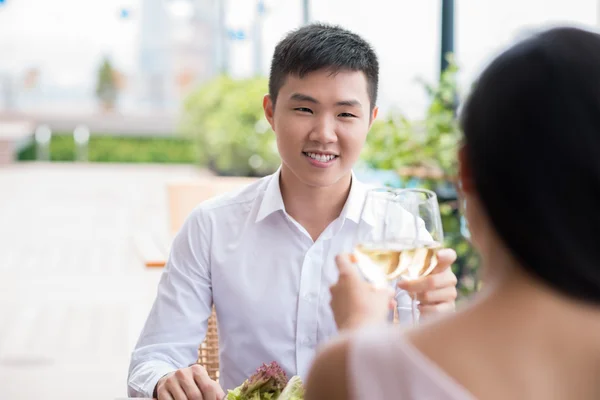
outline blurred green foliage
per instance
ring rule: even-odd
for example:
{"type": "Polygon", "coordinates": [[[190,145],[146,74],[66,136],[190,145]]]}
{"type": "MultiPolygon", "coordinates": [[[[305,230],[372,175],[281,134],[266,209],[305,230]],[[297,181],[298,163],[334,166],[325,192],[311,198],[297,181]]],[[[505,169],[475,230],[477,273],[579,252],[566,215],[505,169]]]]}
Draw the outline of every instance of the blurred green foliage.
{"type": "Polygon", "coordinates": [[[226,76],[219,76],[192,92],[185,101],[179,130],[187,137],[193,139],[197,147],[200,164],[207,166],[220,175],[263,176],[274,172],[281,162],[277,151],[274,133],[264,116],[261,99],[268,91],[268,80],[262,77],[240,80],[236,80],[226,76]]]}
{"type": "Polygon", "coordinates": [[[419,80],[429,95],[430,103],[424,119],[419,121],[412,121],[397,111],[391,113],[383,119],[375,121],[368,136],[363,158],[373,168],[389,170],[398,170],[403,167],[412,166],[426,167],[435,170],[439,170],[449,176],[455,176],[457,171],[457,153],[458,145],[461,139],[461,134],[454,110],[458,96],[456,88],[456,75],[459,69],[451,57],[449,67],[445,70],[440,79],[439,85],[435,86],[419,80]]]}
{"type": "MultiPolygon", "coordinates": [[[[197,158],[192,143],[188,140],[175,137],[170,138],[158,137],[114,136],[102,134],[91,134],[88,146],[88,161],[93,162],[153,163],[194,163],[197,158]]],[[[74,140],[72,135],[64,133],[53,134],[50,144],[50,161],[74,161],[76,157],[76,149],[74,140]]],[[[18,159],[24,161],[36,159],[36,152],[35,143],[23,149],[19,154],[18,159]]]]}

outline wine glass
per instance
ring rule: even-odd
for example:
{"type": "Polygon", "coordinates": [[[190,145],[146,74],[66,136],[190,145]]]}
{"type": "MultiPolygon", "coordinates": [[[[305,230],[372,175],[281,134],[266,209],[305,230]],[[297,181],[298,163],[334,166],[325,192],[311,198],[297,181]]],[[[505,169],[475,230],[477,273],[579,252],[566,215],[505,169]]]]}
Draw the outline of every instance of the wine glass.
{"type": "MultiPolygon", "coordinates": [[[[398,279],[413,280],[426,276],[434,270],[437,265],[437,252],[443,242],[443,232],[437,197],[434,192],[424,189],[405,189],[377,188],[367,192],[361,213],[361,217],[371,229],[358,231],[355,241],[355,255],[358,269],[366,280],[379,287],[392,284],[395,288],[398,279]]],[[[418,304],[414,295],[411,295],[411,308],[413,324],[418,323],[416,315],[418,304]]]]}

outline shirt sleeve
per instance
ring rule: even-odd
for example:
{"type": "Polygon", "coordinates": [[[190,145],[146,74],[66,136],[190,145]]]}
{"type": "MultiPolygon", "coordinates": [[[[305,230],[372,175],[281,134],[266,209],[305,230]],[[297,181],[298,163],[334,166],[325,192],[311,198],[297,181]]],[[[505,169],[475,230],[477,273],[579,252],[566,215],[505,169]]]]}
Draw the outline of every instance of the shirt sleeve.
{"type": "Polygon", "coordinates": [[[153,397],[154,388],[161,377],[175,370],[186,367],[196,362],[199,346],[206,334],[207,322],[212,310],[212,291],[209,259],[210,239],[210,223],[201,209],[196,209],[186,220],[173,242],[168,260],[158,285],[156,297],[131,357],[128,378],[128,397],[153,397]]]}

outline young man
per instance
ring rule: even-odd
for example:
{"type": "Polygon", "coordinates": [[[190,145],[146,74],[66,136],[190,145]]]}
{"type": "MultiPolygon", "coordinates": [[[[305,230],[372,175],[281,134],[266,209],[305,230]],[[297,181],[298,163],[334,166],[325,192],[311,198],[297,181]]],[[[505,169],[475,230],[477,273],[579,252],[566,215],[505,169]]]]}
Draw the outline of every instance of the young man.
{"type": "MultiPolygon", "coordinates": [[[[263,101],[265,115],[275,132],[282,165],[277,172],[237,192],[218,197],[199,205],[187,219],[174,241],[170,257],[159,285],[156,299],[131,360],[128,383],[129,396],[156,396],[160,399],[221,399],[227,390],[238,386],[263,363],[277,361],[288,374],[305,377],[318,345],[338,332],[331,309],[329,288],[337,281],[336,255],[352,249],[352,241],[357,229],[368,229],[359,216],[366,187],[353,177],[352,168],[358,158],[370,127],[377,114],[378,60],[372,48],[359,36],[337,27],[316,24],[303,27],[291,33],[277,45],[272,61],[268,94],[263,101]],[[219,383],[211,381],[202,366],[187,367],[197,359],[197,349],[204,337],[213,302],[216,307],[219,323],[221,375],[219,383]]],[[[440,252],[437,273],[402,288],[419,295],[422,315],[454,309],[456,278],[449,269],[456,253],[447,250],[440,252]]],[[[410,298],[401,290],[400,304],[410,298]]]]}

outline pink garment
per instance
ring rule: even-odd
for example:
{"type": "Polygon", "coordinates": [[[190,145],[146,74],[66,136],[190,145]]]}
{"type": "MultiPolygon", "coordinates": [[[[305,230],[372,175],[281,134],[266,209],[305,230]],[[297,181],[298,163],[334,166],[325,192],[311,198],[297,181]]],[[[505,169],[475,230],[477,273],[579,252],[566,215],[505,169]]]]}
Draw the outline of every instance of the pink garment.
{"type": "Polygon", "coordinates": [[[400,328],[396,327],[380,327],[363,330],[352,336],[350,343],[348,372],[349,388],[353,400],[388,400],[392,399],[405,400],[474,400],[474,397],[405,339],[400,328]]]}

